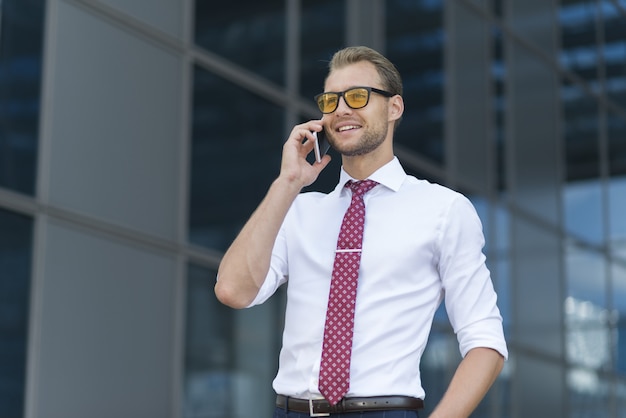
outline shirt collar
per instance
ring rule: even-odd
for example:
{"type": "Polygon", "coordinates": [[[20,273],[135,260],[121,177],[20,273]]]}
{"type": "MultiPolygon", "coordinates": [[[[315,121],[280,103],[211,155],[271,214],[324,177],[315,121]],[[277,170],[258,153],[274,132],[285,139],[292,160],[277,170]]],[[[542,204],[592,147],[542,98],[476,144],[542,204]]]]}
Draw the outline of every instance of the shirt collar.
{"type": "MultiPolygon", "coordinates": [[[[396,156],[390,162],[381,167],[367,178],[373,180],[386,187],[394,191],[398,191],[399,190],[407,175],[396,156]]],[[[352,180],[357,181],[353,178],[341,167],[340,179],[335,191],[341,192],[343,189],[347,181],[352,180]]]]}

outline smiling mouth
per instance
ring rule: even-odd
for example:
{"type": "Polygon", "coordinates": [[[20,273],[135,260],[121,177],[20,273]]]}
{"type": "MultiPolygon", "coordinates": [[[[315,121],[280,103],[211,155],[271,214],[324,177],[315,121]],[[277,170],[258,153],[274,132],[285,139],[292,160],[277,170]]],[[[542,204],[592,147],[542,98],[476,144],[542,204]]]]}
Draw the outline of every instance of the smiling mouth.
{"type": "Polygon", "coordinates": [[[360,126],[354,125],[349,125],[347,126],[343,126],[337,129],[338,132],[343,132],[351,130],[358,129],[360,128],[360,126]]]}

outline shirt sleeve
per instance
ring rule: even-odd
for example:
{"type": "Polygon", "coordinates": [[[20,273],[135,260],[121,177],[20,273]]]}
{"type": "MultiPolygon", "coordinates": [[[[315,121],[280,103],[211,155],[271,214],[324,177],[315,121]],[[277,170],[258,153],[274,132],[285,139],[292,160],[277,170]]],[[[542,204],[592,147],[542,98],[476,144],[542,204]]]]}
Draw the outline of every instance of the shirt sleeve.
{"type": "Polygon", "coordinates": [[[457,336],[461,355],[465,356],[471,349],[479,347],[492,348],[507,358],[508,354],[502,326],[502,318],[497,305],[497,298],[483,252],[484,237],[480,220],[471,202],[465,196],[459,195],[451,204],[442,226],[440,244],[439,270],[445,293],[445,304],[450,322],[457,336]]]}
{"type": "Polygon", "coordinates": [[[262,286],[261,287],[255,298],[248,307],[256,306],[265,302],[274,294],[279,287],[287,281],[288,275],[287,253],[286,236],[283,225],[280,230],[274,245],[270,264],[270,268],[262,286]]]}

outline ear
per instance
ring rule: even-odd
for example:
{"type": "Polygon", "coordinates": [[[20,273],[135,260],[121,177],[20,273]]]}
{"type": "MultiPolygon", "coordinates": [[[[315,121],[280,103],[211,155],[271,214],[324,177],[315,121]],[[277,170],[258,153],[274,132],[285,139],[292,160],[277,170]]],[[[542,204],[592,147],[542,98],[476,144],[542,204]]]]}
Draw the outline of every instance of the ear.
{"type": "Polygon", "coordinates": [[[388,118],[389,122],[399,120],[403,114],[404,108],[404,104],[402,96],[396,95],[389,99],[388,114],[388,118]]]}

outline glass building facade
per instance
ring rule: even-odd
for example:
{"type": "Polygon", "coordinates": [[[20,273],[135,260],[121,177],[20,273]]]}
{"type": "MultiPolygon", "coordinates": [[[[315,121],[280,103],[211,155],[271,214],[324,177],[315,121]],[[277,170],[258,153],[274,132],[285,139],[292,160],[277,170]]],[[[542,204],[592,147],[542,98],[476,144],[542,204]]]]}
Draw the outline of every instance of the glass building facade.
{"type": "MultiPolygon", "coordinates": [[[[457,189],[471,198],[483,222],[487,245],[485,249],[504,320],[511,359],[473,417],[626,417],[626,0],[289,0],[218,2],[191,0],[0,0],[0,418],[136,417],[213,418],[271,416],[275,396],[270,385],[276,371],[285,303],[283,289],[264,305],[237,312],[218,303],[212,291],[220,258],[279,172],[282,144],[294,124],[320,116],[311,98],[322,89],[327,62],[335,50],[347,45],[367,44],[386,54],[398,67],[404,79],[406,112],[395,138],[397,156],[410,174],[457,189]]],[[[444,391],[461,357],[443,308],[439,310],[422,366],[428,415],[444,391]]],[[[335,187],[340,158],[336,158],[309,189],[327,191],[335,187]]]]}

